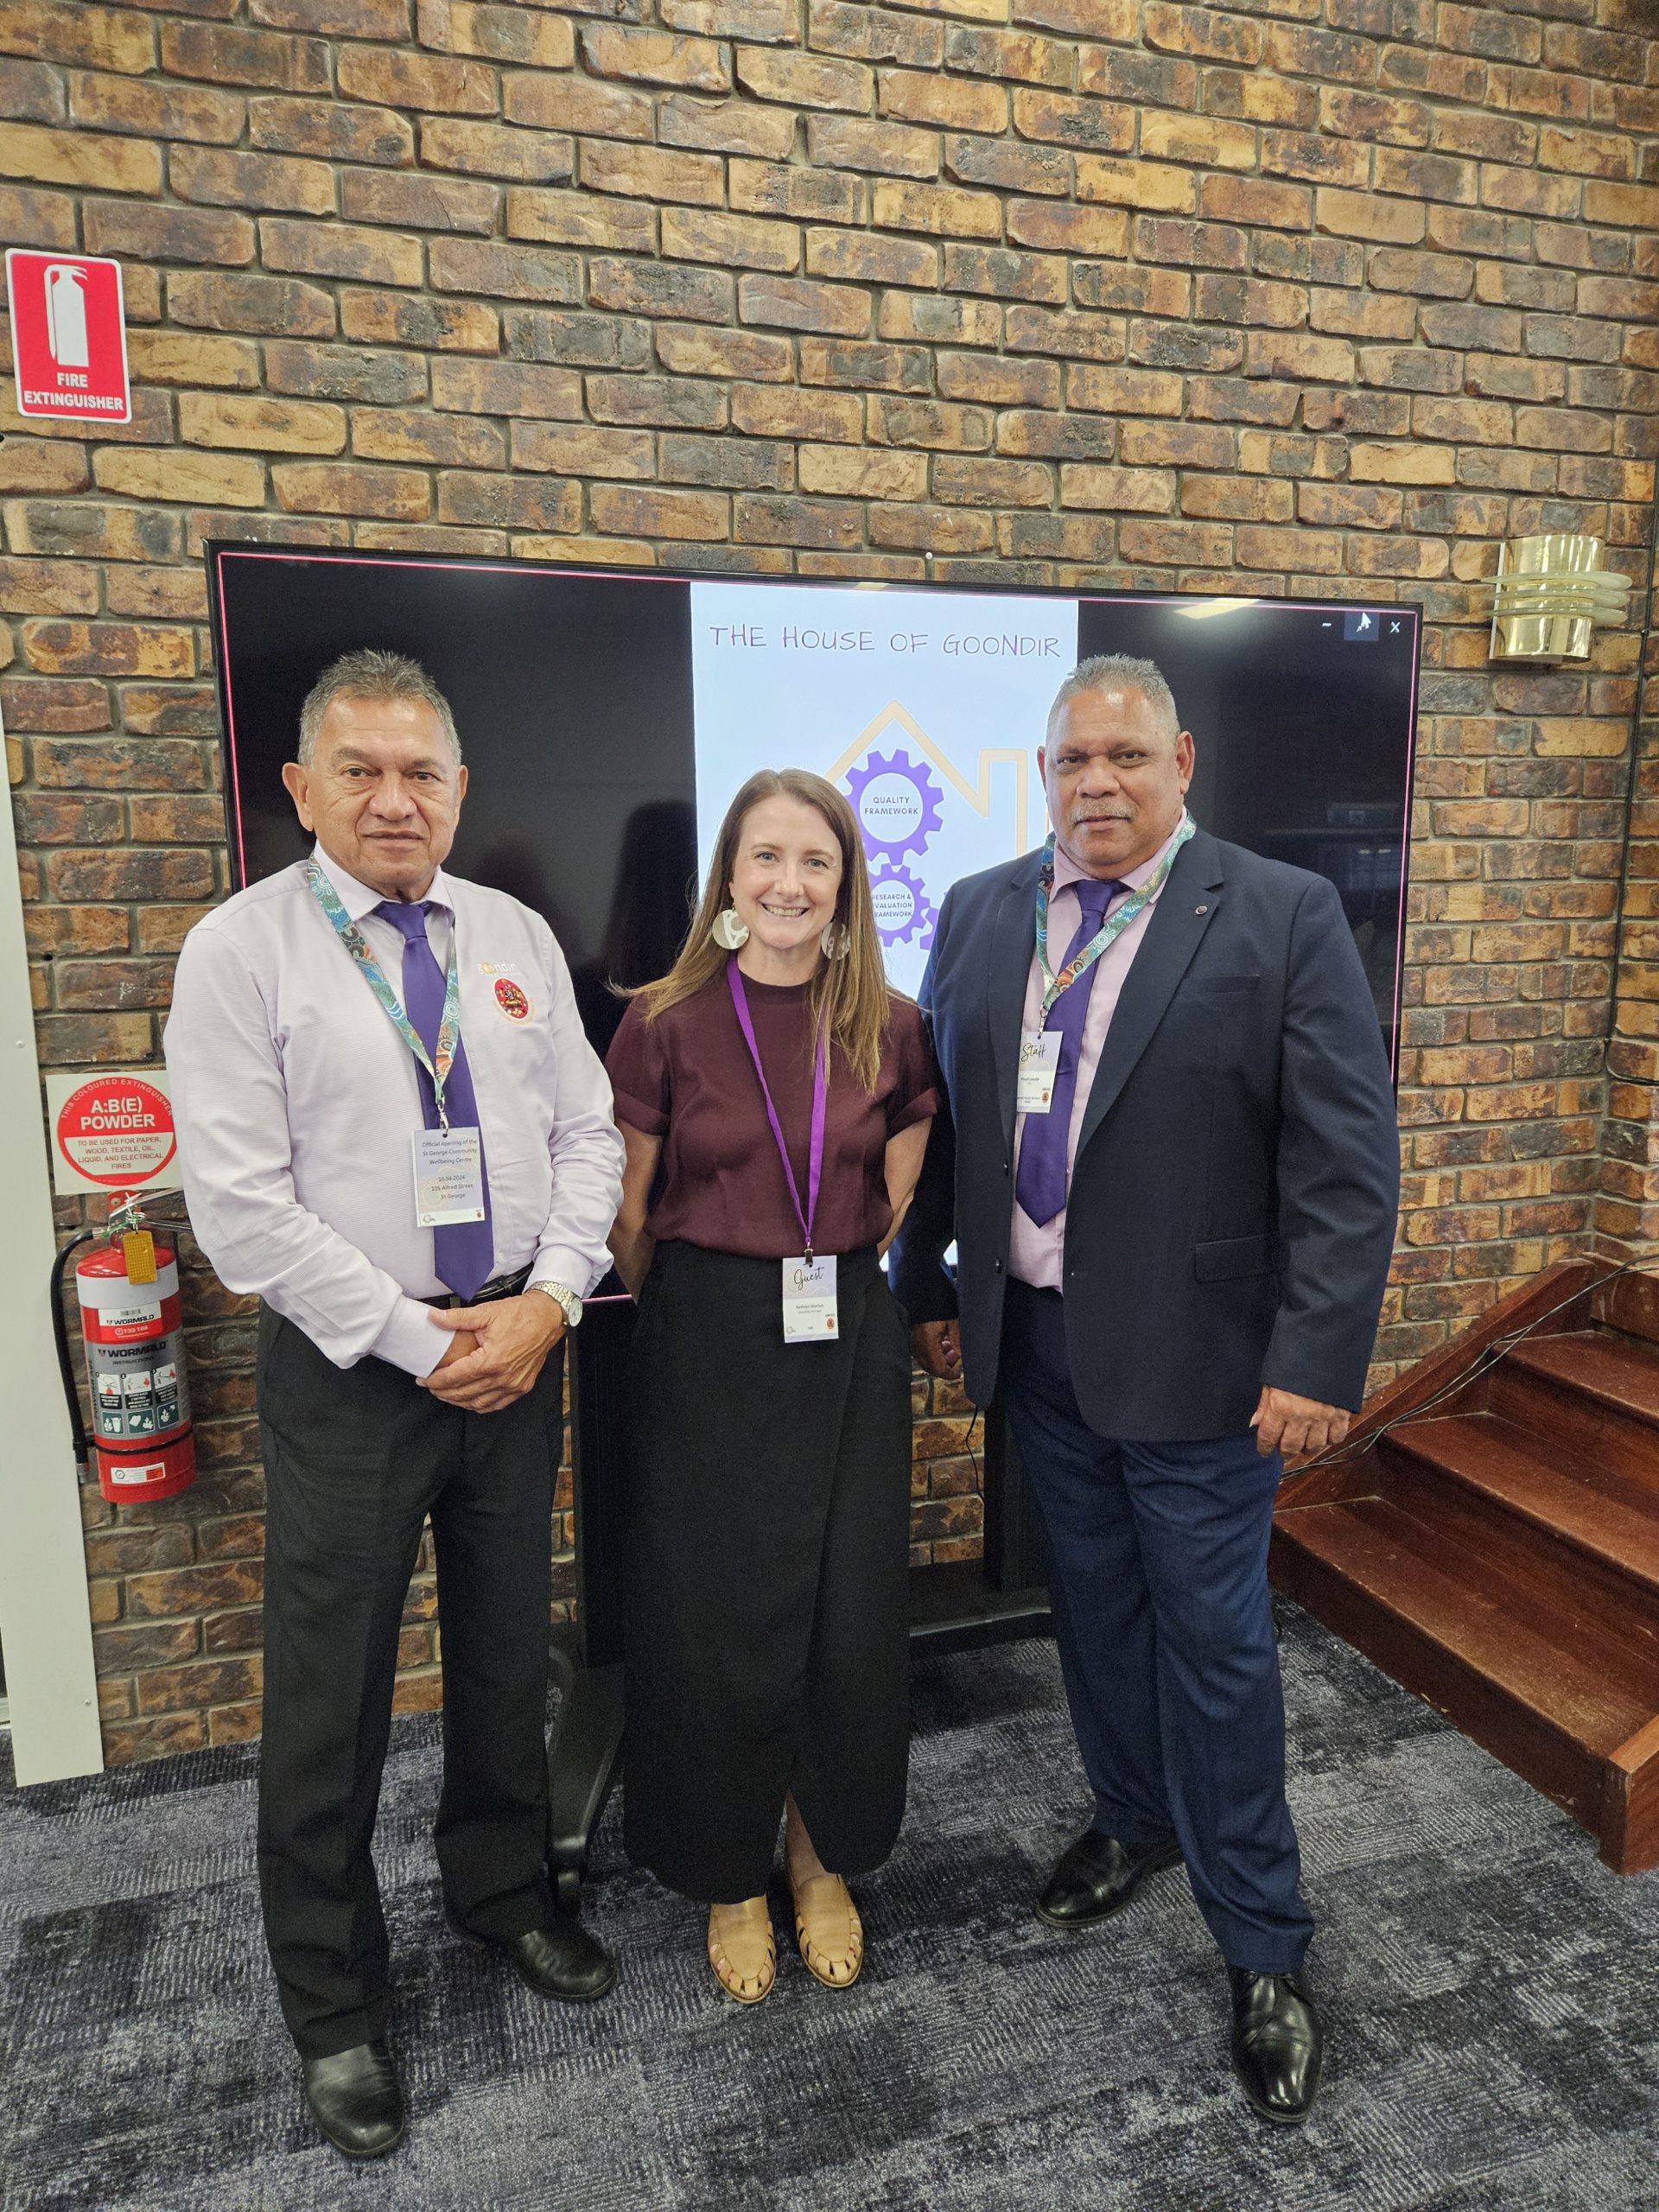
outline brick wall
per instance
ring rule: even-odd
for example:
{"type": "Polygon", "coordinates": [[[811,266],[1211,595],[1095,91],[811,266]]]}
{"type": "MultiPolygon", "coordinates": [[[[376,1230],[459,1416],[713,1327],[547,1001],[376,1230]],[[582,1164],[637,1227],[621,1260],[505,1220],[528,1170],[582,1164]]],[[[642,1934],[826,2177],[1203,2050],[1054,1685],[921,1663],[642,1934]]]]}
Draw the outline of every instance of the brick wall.
{"type": "MultiPolygon", "coordinates": [[[[745,571],[1412,597],[1428,615],[1402,1103],[1408,1192],[1377,1376],[1421,1355],[1518,1278],[1592,1237],[1651,1236],[1659,1185],[1649,1164],[1659,1070],[1653,902],[1659,769],[1645,760],[1606,1143],[1602,1137],[1638,639],[1603,635],[1589,671],[1489,670],[1479,592],[1504,535],[1543,527],[1597,531],[1645,590],[1659,402],[1659,70],[1637,0],[1244,0],[1215,10],[1154,0],[604,0],[564,7],[432,0],[178,0],[171,6],[0,3],[0,223],[9,241],[116,254],[125,264],[135,419],[92,440],[0,418],[0,680],[47,1065],[153,1061],[181,936],[226,886],[200,549],[207,536],[479,551],[745,571]]],[[[257,1728],[259,1491],[251,1421],[250,1311],[195,1266],[188,1283],[205,1479],[175,1505],[111,1512],[89,1496],[88,1561],[112,1760],[229,1738],[257,1728]]],[[[972,1549],[979,1513],[963,1408],[918,1385],[916,1537],[923,1556],[972,1549]]],[[[411,1599],[402,1697],[435,1696],[429,1581],[411,1599]]]]}

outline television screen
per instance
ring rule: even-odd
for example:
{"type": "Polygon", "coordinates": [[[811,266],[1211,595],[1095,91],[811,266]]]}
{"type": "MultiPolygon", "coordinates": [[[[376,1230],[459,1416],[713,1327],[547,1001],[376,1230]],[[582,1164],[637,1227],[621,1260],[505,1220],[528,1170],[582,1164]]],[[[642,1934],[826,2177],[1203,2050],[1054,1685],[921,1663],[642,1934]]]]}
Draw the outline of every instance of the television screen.
{"type": "Polygon", "coordinates": [[[233,880],[239,887],[291,862],[308,849],[279,776],[296,748],[300,704],[319,673],[342,652],[373,645],[419,658],[451,700],[472,777],[450,866],[459,874],[510,891],[546,917],[569,960],[588,1031],[602,1052],[621,1014],[615,989],[664,971],[683,937],[699,874],[731,793],[758,766],[815,769],[849,794],[863,834],[891,980],[913,995],[924,969],[939,904],[952,881],[1036,846],[1047,827],[1035,756],[1055,690],[1080,658],[1123,652],[1155,661],[1197,747],[1191,810],[1216,835],[1328,876],[1342,896],[1391,1049],[1395,1043],[1419,641],[1419,613],[1408,606],[743,579],[548,567],[507,560],[219,544],[208,549],[233,880]]]}

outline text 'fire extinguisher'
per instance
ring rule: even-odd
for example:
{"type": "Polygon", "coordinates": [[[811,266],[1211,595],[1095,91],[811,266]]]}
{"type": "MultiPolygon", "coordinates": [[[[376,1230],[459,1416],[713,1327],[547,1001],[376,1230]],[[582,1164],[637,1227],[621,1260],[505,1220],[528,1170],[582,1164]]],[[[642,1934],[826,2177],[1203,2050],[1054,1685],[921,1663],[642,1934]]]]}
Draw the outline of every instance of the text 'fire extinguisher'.
{"type": "Polygon", "coordinates": [[[65,1263],[74,1249],[99,1236],[97,1230],[85,1231],[60,1250],[53,1271],[54,1316],[78,1460],[93,1465],[103,1497],[115,1503],[144,1503],[171,1497],[192,1484],[195,1468],[175,1250],[143,1228],[136,1198],[111,1211],[107,1242],[75,1262],[74,1285],[82,1327],[92,1424],[90,1438],[81,1416],[64,1325],[60,1285],[65,1263]]]}

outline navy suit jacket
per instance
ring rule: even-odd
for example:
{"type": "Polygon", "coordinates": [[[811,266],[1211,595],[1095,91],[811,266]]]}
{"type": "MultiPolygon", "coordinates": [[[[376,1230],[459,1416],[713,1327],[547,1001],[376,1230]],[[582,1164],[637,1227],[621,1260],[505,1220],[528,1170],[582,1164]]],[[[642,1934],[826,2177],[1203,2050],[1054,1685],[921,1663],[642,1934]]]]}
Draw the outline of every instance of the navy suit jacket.
{"type": "MultiPolygon", "coordinates": [[[[1398,1198],[1398,1136],[1387,1059],[1368,983],[1337,894],[1326,879],[1263,858],[1198,830],[1179,854],[1125,978],[1085,1107],[1066,1213],[1063,1291],[1071,1374],[1084,1420],[1102,1435],[1154,1443],[1237,1434],[1247,1428],[1264,1383],[1350,1409],[1359,1407],[1392,1249],[1398,1198]]],[[[1016,1061],[1033,938],[1040,853],[958,881],[945,897],[921,995],[946,1091],[912,1205],[891,1254],[892,1284],[913,1322],[960,1316],[965,1388],[976,1403],[989,1403],[997,1382],[1012,1217],[1016,1061]],[[943,1260],[953,1236],[959,1248],[954,1282],[943,1260]]]]}

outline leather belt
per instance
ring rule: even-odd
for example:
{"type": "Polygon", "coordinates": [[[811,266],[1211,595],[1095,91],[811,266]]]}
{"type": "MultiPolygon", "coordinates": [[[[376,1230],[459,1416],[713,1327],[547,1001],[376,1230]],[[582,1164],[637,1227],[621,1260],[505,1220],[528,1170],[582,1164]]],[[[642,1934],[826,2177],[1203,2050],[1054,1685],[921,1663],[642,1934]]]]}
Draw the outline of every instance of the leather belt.
{"type": "Polygon", "coordinates": [[[453,1292],[426,1298],[420,1301],[434,1308],[448,1310],[479,1305],[519,1294],[530,1279],[532,1267],[528,1265],[509,1276],[498,1278],[487,1282],[473,1296],[468,1299],[453,1292]]]}

